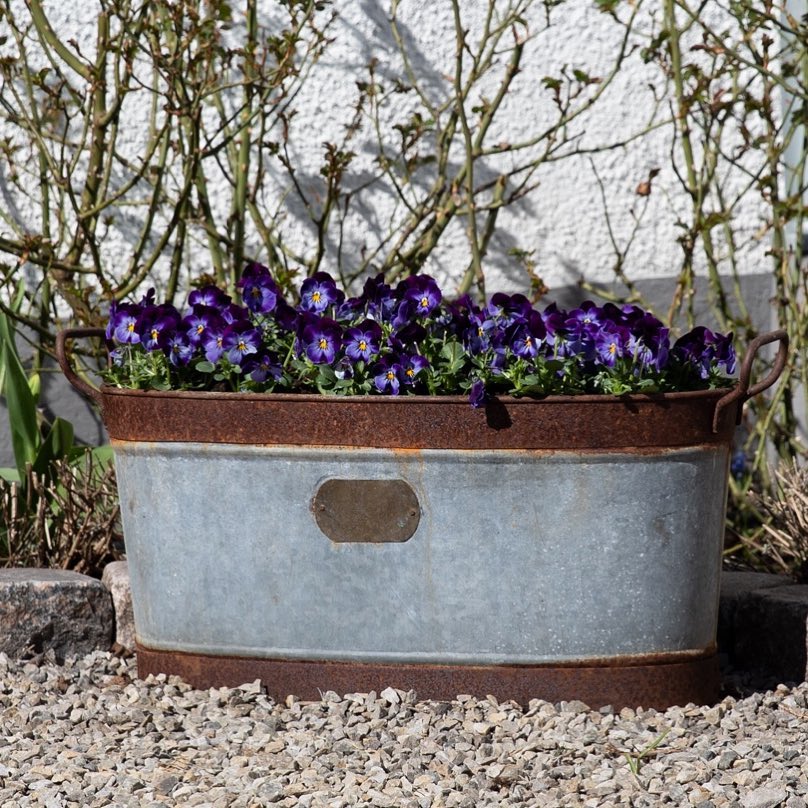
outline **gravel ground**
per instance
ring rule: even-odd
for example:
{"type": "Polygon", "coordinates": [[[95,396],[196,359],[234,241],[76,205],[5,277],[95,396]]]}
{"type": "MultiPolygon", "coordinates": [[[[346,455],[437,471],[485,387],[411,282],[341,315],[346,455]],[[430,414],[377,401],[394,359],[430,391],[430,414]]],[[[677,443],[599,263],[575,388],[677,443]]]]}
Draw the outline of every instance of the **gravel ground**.
{"type": "Polygon", "coordinates": [[[613,806],[738,806],[742,808],[802,808],[808,799],[808,684],[724,699],[718,706],[651,710],[591,711],[580,702],[549,703],[535,700],[524,710],[512,703],[461,697],[450,703],[416,701],[415,694],[392,690],[341,697],[327,692],[320,701],[276,703],[262,695],[258,683],[234,689],[195,691],[174,677],[135,678],[135,661],[100,652],[59,666],[46,658],[29,662],[0,659],[0,806],[138,806],[329,806],[613,806]]]}

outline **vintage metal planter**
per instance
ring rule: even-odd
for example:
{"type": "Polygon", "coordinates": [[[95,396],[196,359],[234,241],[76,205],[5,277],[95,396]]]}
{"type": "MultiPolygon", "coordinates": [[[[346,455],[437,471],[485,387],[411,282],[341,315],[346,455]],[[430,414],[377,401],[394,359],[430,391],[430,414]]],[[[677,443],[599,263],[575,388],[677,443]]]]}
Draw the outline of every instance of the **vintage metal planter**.
{"type": "Polygon", "coordinates": [[[655,706],[716,700],[719,686],[715,644],[727,479],[732,437],[744,401],[774,383],[786,359],[786,333],[774,332],[753,343],[733,390],[622,397],[590,396],[500,400],[476,411],[461,397],[344,397],[139,391],[92,387],[74,374],[65,355],[65,340],[100,333],[75,329],[59,335],[59,363],[72,383],[100,406],[115,452],[135,615],[138,671],[176,673],[198,686],[232,685],[261,678],[271,695],[317,697],[321,691],[364,691],[391,686],[416,690],[422,698],[450,698],[465,692],[526,701],[531,698],[655,706]],[[760,384],[749,387],[751,360],[760,345],[780,340],[775,370],[760,384]]]}

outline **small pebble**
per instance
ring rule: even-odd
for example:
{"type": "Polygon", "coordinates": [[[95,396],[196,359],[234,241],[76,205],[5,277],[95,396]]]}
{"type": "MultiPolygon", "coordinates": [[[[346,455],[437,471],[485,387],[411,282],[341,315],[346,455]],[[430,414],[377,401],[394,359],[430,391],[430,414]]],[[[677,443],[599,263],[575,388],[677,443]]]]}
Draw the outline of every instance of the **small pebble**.
{"type": "Polygon", "coordinates": [[[260,806],[340,807],[353,805],[473,808],[498,805],[575,806],[694,806],[702,808],[806,808],[808,751],[808,684],[742,691],[714,706],[592,711],[579,700],[552,704],[535,699],[523,708],[512,702],[464,695],[450,702],[419,701],[416,693],[384,688],[378,693],[325,694],[314,703],[290,697],[279,704],[264,694],[260,681],[229,689],[195,690],[174,677],[158,676],[138,680],[134,661],[98,652],[59,666],[51,660],[17,662],[0,654],[0,746],[0,805],[57,808],[111,805],[135,808],[173,804],[206,808],[256,808],[260,806]]]}

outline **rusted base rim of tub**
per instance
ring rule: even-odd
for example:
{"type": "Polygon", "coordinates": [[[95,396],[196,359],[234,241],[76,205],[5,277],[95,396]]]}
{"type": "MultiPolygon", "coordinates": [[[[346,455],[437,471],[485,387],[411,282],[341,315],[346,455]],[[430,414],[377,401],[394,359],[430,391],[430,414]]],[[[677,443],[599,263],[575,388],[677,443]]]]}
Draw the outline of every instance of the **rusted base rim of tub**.
{"type": "Polygon", "coordinates": [[[699,391],[653,395],[601,396],[559,396],[536,399],[502,397],[491,400],[485,408],[473,409],[464,396],[366,396],[344,397],[318,395],[135,391],[104,386],[98,391],[103,419],[112,440],[119,441],[226,443],[258,445],[302,445],[421,449],[525,449],[576,450],[672,448],[703,445],[727,445],[731,442],[740,401],[722,409],[717,419],[717,431],[712,430],[716,406],[728,390],[699,391]]]}
{"type": "Polygon", "coordinates": [[[259,679],[269,696],[280,701],[293,694],[303,700],[319,700],[324,692],[333,691],[341,695],[356,692],[380,691],[388,687],[406,691],[414,690],[420,700],[451,700],[461,693],[483,698],[490,694],[501,701],[512,700],[524,706],[533,698],[552,702],[580,700],[595,710],[603,706],[664,709],[675,705],[716,703],[719,699],[720,678],[717,654],[713,651],[701,656],[681,660],[639,664],[590,664],[523,666],[485,666],[363,663],[232,657],[154,650],[137,645],[137,673],[142,679],[151,674],[177,675],[195,688],[233,687],[259,679]]]}

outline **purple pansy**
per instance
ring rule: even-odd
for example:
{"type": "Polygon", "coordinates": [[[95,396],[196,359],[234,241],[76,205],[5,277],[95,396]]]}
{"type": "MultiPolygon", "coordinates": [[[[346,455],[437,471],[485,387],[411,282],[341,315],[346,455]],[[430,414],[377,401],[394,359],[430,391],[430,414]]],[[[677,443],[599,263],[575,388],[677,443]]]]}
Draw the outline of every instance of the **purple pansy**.
{"type": "Polygon", "coordinates": [[[532,358],[537,355],[546,333],[544,322],[539,312],[532,309],[524,321],[516,322],[509,330],[509,342],[511,349],[516,356],[527,358],[532,358]]]}
{"type": "Polygon", "coordinates": [[[217,309],[223,309],[232,302],[230,297],[217,287],[208,285],[190,292],[188,302],[191,307],[202,306],[217,309]]]}
{"type": "Polygon", "coordinates": [[[385,357],[374,367],[374,384],[378,392],[394,395],[398,395],[402,382],[403,368],[396,360],[391,357],[385,357]]]}
{"type": "Polygon", "coordinates": [[[175,332],[181,322],[179,313],[172,305],[165,304],[145,309],[139,319],[137,325],[141,342],[148,351],[160,350],[165,348],[169,339],[175,332]]]}
{"type": "Polygon", "coordinates": [[[107,339],[113,339],[121,344],[135,344],[141,342],[141,336],[138,330],[138,321],[141,311],[141,307],[135,304],[119,303],[111,306],[111,317],[106,331],[107,339]]]}
{"type": "Polygon", "coordinates": [[[236,285],[241,291],[244,304],[251,312],[259,314],[268,314],[274,311],[280,295],[280,291],[267,268],[259,264],[253,263],[249,265],[236,285]]]}
{"type": "Polygon", "coordinates": [[[256,356],[254,355],[246,360],[243,366],[244,371],[248,374],[252,381],[259,383],[263,383],[269,378],[277,381],[282,378],[283,372],[280,362],[272,353],[264,352],[256,356]]]}
{"type": "Polygon", "coordinates": [[[353,361],[370,361],[373,356],[378,353],[383,331],[377,322],[370,320],[364,320],[360,325],[346,329],[343,341],[346,356],[353,361]]]}
{"type": "Polygon", "coordinates": [[[345,298],[344,292],[338,289],[333,278],[325,272],[318,272],[306,279],[301,286],[300,293],[300,309],[307,312],[322,313],[330,306],[338,306],[345,298]]]}
{"type": "Polygon", "coordinates": [[[249,355],[257,353],[261,345],[261,332],[254,327],[250,321],[245,320],[228,325],[222,335],[221,347],[226,354],[228,361],[235,365],[241,365],[249,355]]]}
{"type": "Polygon", "coordinates": [[[175,366],[183,366],[188,364],[194,353],[194,347],[188,341],[185,335],[180,332],[176,332],[168,337],[165,348],[170,363],[175,366]]]}
{"type": "Polygon", "coordinates": [[[305,354],[310,361],[316,364],[330,364],[334,361],[342,343],[342,328],[335,320],[325,317],[319,317],[310,322],[303,328],[300,341],[305,354]]]}
{"type": "Polygon", "coordinates": [[[185,334],[191,346],[198,346],[203,344],[212,332],[219,333],[224,329],[225,322],[216,308],[198,305],[191,314],[182,319],[182,326],[185,330],[185,334]]]}
{"type": "Polygon", "coordinates": [[[415,385],[418,380],[419,375],[425,370],[430,367],[429,361],[424,357],[418,354],[406,355],[401,357],[398,363],[401,369],[401,379],[403,383],[409,386],[415,385]]]}

